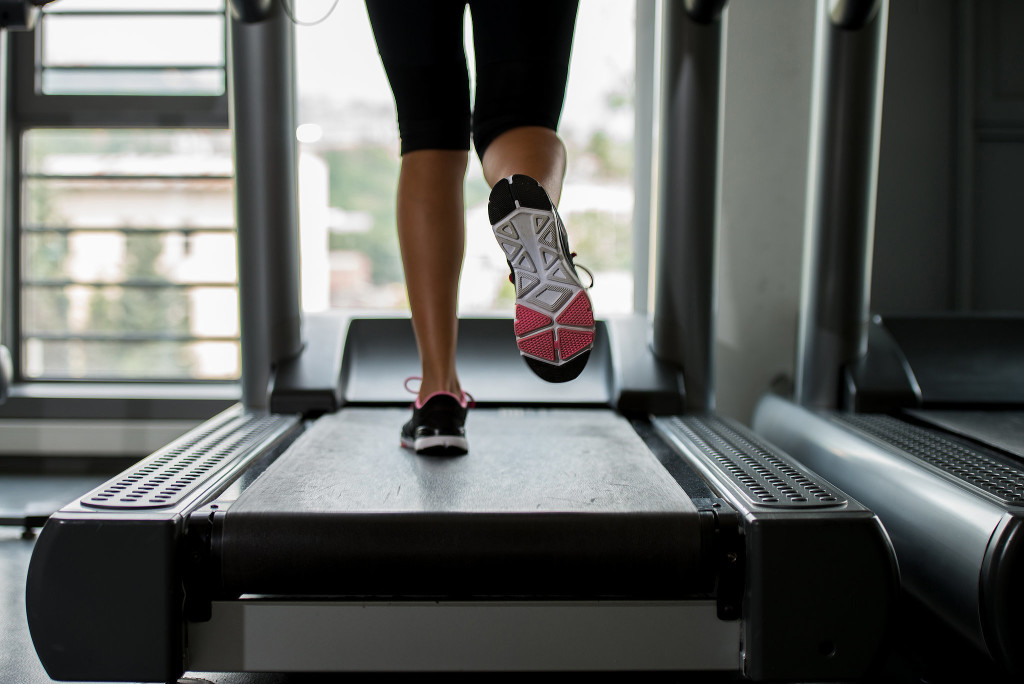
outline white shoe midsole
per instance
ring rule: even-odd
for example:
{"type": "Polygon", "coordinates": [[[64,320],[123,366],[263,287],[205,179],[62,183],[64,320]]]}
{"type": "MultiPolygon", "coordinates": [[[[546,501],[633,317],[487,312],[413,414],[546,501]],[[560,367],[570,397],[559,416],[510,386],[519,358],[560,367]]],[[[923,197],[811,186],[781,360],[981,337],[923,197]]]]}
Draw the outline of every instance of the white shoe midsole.
{"type": "MultiPolygon", "coordinates": [[[[465,437],[461,437],[449,435],[436,436],[416,438],[411,446],[417,451],[436,447],[468,449],[468,442],[465,437]]],[[[407,441],[403,439],[404,446],[410,446],[407,441]]]]}

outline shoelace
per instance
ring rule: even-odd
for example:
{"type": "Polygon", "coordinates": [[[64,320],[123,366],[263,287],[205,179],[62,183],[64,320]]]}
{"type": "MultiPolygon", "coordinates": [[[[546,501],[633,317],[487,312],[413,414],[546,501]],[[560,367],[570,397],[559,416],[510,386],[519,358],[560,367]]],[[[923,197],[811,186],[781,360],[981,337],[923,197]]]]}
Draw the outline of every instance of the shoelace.
{"type": "Polygon", "coordinates": [[[594,276],[592,272],[586,267],[581,264],[575,263],[576,252],[570,253],[572,266],[577,270],[581,270],[587,274],[590,280],[589,284],[584,286],[584,289],[589,290],[594,286],[594,276]]]}
{"type": "MultiPolygon", "coordinates": [[[[422,376],[409,376],[404,381],[403,385],[406,391],[417,396],[418,398],[419,390],[410,388],[409,383],[412,381],[417,381],[422,382],[422,376]]],[[[471,408],[475,407],[475,399],[471,394],[463,390],[461,400],[466,402],[466,408],[471,408]]],[[[433,396],[437,394],[447,394],[450,396],[455,396],[450,393],[444,392],[438,392],[429,396],[433,396]]]]}
{"type": "MultiPolygon", "coordinates": [[[[591,289],[594,285],[594,275],[587,267],[575,262],[576,252],[570,252],[570,262],[573,268],[578,271],[581,270],[587,274],[590,280],[589,284],[583,286],[585,290],[591,289]]],[[[514,275],[514,271],[511,263],[507,261],[510,271],[508,278],[510,283],[515,284],[514,275]]]]}

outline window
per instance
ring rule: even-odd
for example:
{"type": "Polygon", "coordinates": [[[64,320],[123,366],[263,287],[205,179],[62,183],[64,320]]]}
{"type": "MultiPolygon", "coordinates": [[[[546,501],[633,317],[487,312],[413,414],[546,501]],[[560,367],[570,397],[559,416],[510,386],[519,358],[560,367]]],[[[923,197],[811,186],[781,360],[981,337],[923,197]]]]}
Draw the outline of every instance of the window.
{"type": "MultiPolygon", "coordinates": [[[[10,35],[14,107],[7,127],[9,166],[21,184],[8,190],[6,220],[19,227],[4,254],[17,294],[9,294],[3,339],[9,341],[20,380],[234,380],[240,368],[230,146],[226,115],[225,0],[63,0],[46,6],[35,34],[10,35]]],[[[361,0],[341,0],[329,20],[315,27],[296,27],[304,309],[314,311],[330,308],[393,310],[407,307],[394,222],[394,195],[398,172],[398,141],[392,100],[361,0]]],[[[584,0],[580,6],[561,132],[569,149],[569,168],[560,208],[581,263],[595,272],[594,302],[599,316],[632,311],[634,4],[608,0],[584,0]]],[[[510,314],[513,297],[502,252],[494,244],[486,218],[487,187],[473,154],[467,185],[467,250],[460,295],[460,314],[510,314]]],[[[299,3],[297,10],[319,15],[323,5],[299,3]]]]}
{"type": "Polygon", "coordinates": [[[12,36],[14,108],[8,126],[9,168],[20,170],[20,185],[9,192],[8,220],[17,222],[17,242],[8,261],[20,285],[9,324],[17,376],[22,380],[157,381],[236,380],[240,367],[231,144],[227,123],[225,58],[226,32],[224,0],[152,0],[142,4],[128,0],[62,0],[45,8],[35,33],[12,36]]]}
{"type": "Polygon", "coordinates": [[[39,89],[42,94],[208,95],[215,96],[225,92],[225,18],[222,0],[195,0],[176,2],[149,2],[141,9],[137,3],[112,0],[62,0],[46,8],[39,34],[39,89]]]}
{"type": "MultiPolygon", "coordinates": [[[[393,101],[361,0],[341,0],[332,15],[319,26],[296,28],[303,254],[303,308],[404,309],[407,305],[396,234],[394,207],[399,164],[398,137],[393,101]]],[[[560,129],[569,151],[569,167],[560,207],[579,261],[595,273],[594,306],[600,316],[632,311],[633,109],[635,4],[612,0],[584,0],[580,4],[566,99],[560,129]]],[[[465,191],[467,207],[467,243],[460,290],[460,314],[511,314],[514,297],[506,263],[491,234],[486,209],[489,190],[473,153],[465,191]]],[[[472,42],[467,11],[467,49],[472,72],[472,42]]],[[[322,10],[310,5],[307,19],[314,19],[322,10]]]]}
{"type": "Polygon", "coordinates": [[[162,129],[45,129],[27,130],[23,136],[21,304],[22,373],[26,379],[231,379],[238,376],[238,328],[230,139],[226,131],[162,129]]]}

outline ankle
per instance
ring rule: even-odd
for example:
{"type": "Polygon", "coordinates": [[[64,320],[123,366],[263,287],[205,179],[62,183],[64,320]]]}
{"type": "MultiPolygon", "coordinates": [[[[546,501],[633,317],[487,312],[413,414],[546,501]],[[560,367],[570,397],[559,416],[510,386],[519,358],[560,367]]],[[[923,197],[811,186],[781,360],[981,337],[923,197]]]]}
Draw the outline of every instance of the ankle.
{"type": "Polygon", "coordinates": [[[417,402],[420,406],[431,396],[438,393],[445,393],[450,394],[462,401],[463,393],[459,382],[457,378],[447,379],[449,380],[429,382],[425,378],[420,386],[417,396],[417,402]]]}

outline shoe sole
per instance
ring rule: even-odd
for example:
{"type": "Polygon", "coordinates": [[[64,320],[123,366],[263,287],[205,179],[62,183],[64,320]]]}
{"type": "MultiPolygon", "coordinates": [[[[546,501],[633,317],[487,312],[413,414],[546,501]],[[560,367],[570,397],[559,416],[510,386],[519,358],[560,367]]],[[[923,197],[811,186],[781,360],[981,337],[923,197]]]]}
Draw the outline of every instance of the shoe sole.
{"type": "Polygon", "coordinates": [[[516,298],[515,321],[514,327],[517,345],[525,361],[538,376],[549,382],[565,382],[576,378],[584,369],[594,344],[595,326],[591,302],[559,240],[558,218],[544,189],[529,176],[515,175],[497,184],[491,192],[488,209],[494,235],[512,267],[516,298]]]}
{"type": "Polygon", "coordinates": [[[413,449],[418,455],[441,456],[447,456],[464,455],[468,453],[468,442],[465,437],[443,436],[422,437],[411,441],[403,437],[400,444],[406,448],[413,449]]]}

